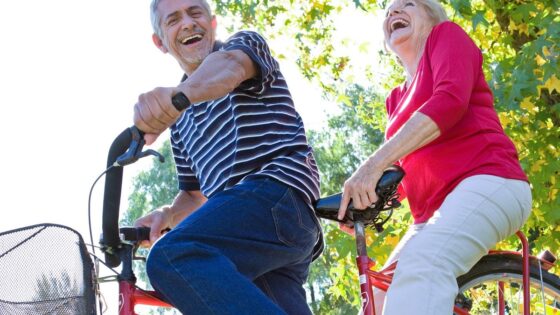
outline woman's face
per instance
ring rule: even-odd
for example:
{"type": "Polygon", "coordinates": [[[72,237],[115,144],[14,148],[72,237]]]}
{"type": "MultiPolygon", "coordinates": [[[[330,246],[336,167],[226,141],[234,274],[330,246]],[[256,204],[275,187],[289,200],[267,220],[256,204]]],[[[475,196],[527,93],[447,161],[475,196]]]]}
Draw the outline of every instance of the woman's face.
{"type": "Polygon", "coordinates": [[[402,49],[414,49],[419,46],[413,44],[430,30],[432,25],[428,15],[423,6],[416,1],[412,0],[394,0],[388,8],[383,26],[384,30],[385,40],[391,50],[398,53],[403,53],[402,49]]]}

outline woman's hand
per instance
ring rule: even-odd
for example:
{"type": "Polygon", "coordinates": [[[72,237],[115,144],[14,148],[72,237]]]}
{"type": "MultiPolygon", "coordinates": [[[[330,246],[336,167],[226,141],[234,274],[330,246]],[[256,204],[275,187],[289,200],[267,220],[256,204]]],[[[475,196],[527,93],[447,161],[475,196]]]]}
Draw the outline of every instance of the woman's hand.
{"type": "Polygon", "coordinates": [[[376,162],[372,156],[357,169],[354,173],[344,184],[341,204],[338,213],[338,219],[342,220],[346,213],[347,208],[351,199],[354,208],[362,210],[366,208],[377,201],[378,197],[375,191],[377,183],[383,173],[386,166],[376,162]]]}

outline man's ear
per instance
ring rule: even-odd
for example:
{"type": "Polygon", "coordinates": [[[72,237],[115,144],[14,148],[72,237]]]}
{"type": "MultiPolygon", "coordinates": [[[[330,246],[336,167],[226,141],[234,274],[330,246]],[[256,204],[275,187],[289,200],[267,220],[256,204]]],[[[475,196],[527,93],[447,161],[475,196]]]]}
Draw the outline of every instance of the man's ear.
{"type": "Polygon", "coordinates": [[[212,17],[211,25],[213,30],[215,31],[217,28],[217,20],[215,15],[213,16],[212,17]]]}
{"type": "Polygon", "coordinates": [[[161,50],[163,53],[167,53],[168,51],[168,50],[163,43],[162,39],[156,34],[155,33],[152,35],[152,39],[157,48],[161,50]]]}

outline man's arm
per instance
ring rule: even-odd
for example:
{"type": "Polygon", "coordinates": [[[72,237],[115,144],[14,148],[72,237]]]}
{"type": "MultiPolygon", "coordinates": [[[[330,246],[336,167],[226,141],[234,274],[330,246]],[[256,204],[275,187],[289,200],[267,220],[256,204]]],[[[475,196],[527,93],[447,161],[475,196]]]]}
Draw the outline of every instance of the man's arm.
{"type": "Polygon", "coordinates": [[[150,239],[149,243],[143,243],[142,246],[150,246],[160,237],[161,237],[165,230],[174,228],[177,225],[184,219],[195,211],[206,202],[207,198],[199,191],[180,191],[175,198],[172,204],[153,211],[135,222],[135,227],[143,226],[150,227],[150,239]]]}
{"type": "MultiPolygon", "coordinates": [[[[149,92],[140,95],[134,111],[134,122],[137,127],[148,134],[159,135],[175,122],[180,115],[171,102],[172,96],[180,92],[184,93],[192,103],[196,103],[215,99],[225,96],[238,86],[244,81],[256,76],[257,68],[249,56],[241,50],[233,50],[229,51],[218,51],[210,54],[188,78],[178,86],[173,88],[157,88],[149,92]]],[[[149,144],[153,142],[146,139],[149,144]]]]}
{"type": "Polygon", "coordinates": [[[189,99],[192,103],[196,103],[216,99],[224,96],[232,91],[244,81],[256,76],[257,69],[254,63],[246,53],[240,50],[233,50],[229,51],[218,51],[211,54],[205,59],[196,71],[177,87],[177,92],[182,91],[189,99]]]}

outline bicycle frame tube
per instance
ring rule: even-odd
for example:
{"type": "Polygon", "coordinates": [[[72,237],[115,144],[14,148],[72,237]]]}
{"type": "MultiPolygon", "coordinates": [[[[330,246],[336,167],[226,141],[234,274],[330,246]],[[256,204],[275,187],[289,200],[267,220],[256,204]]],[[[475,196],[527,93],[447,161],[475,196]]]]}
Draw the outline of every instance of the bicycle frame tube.
{"type": "Polygon", "coordinates": [[[158,298],[159,294],[154,291],[146,291],[138,290],[133,283],[123,280],[119,280],[119,315],[137,315],[134,310],[136,305],[143,305],[159,307],[164,307],[171,308],[172,306],[158,298]]]}
{"type": "Polygon", "coordinates": [[[529,260],[529,248],[528,241],[524,234],[520,230],[516,234],[520,240],[522,244],[523,271],[523,287],[524,315],[530,315],[530,282],[529,275],[530,271],[529,260]]]}
{"type": "Polygon", "coordinates": [[[373,294],[372,287],[368,273],[370,269],[370,259],[367,254],[364,226],[363,222],[357,221],[354,225],[356,239],[357,251],[358,255],[356,259],[358,268],[362,303],[363,315],[375,315],[375,311],[373,294]]]}

